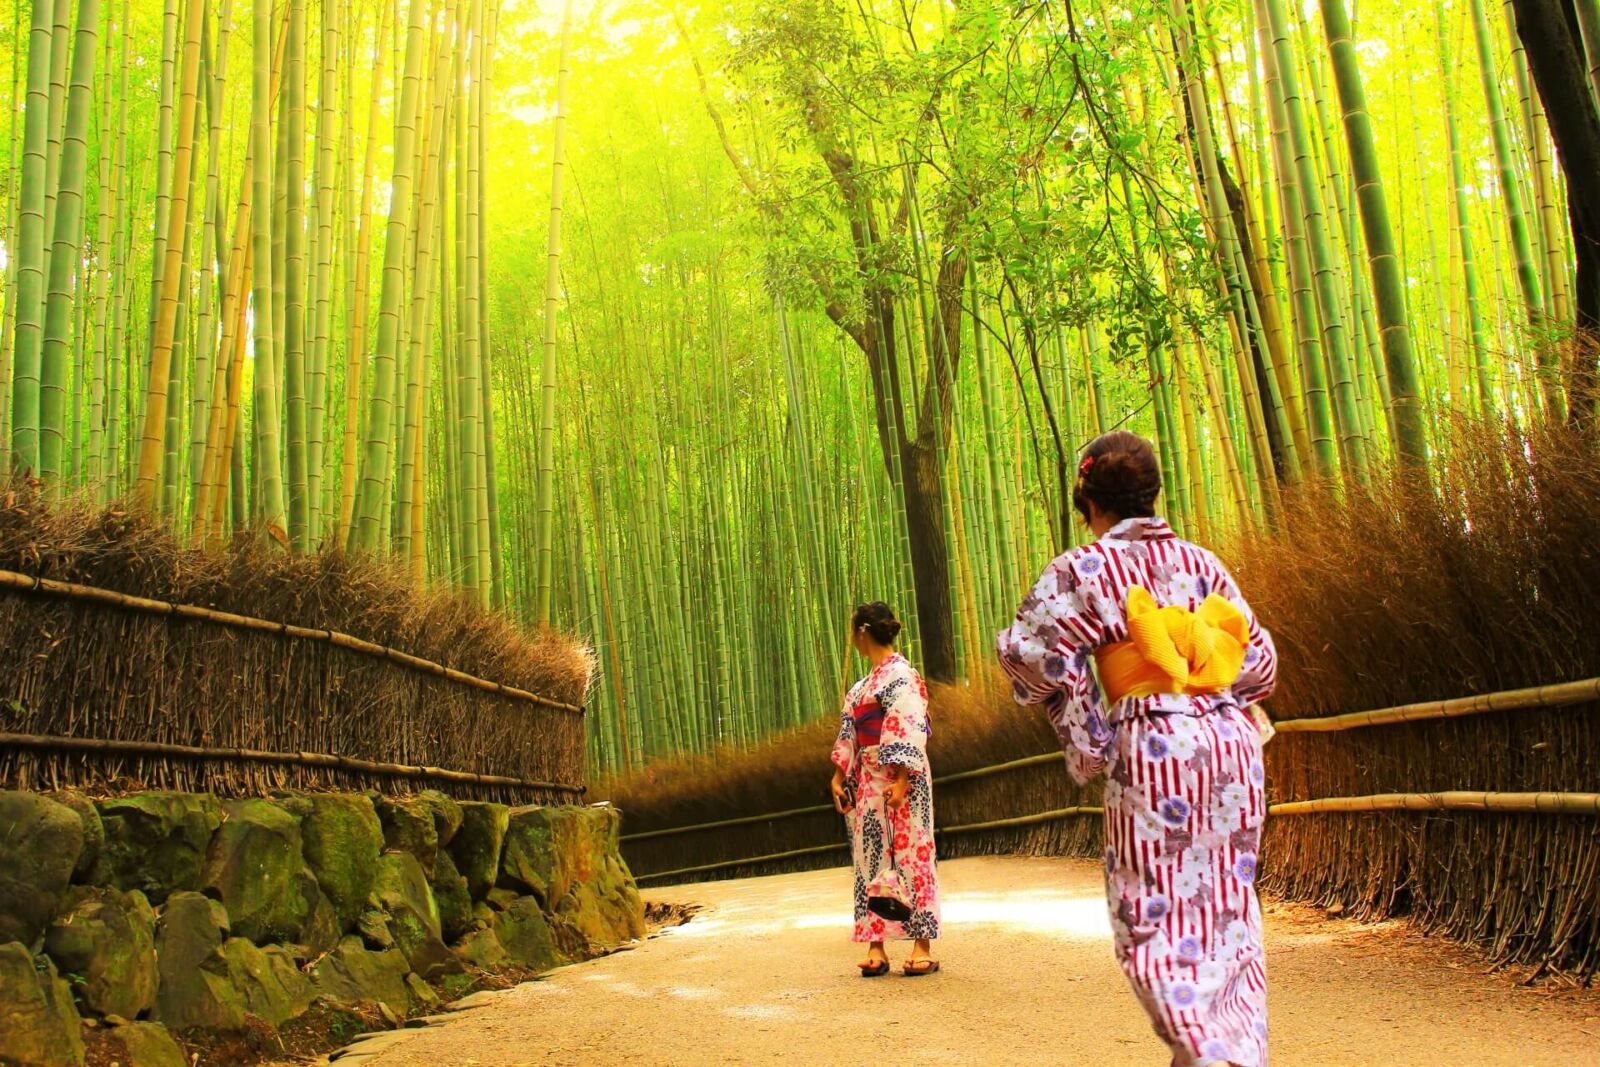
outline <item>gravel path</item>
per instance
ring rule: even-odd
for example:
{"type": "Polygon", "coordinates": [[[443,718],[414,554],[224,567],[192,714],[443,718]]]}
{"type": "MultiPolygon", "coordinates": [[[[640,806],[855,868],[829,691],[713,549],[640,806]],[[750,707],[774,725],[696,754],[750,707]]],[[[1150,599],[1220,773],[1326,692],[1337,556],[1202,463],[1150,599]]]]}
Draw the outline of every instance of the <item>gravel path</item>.
{"type": "MultiPolygon", "coordinates": [[[[684,1065],[766,1063],[852,1065],[884,1059],[921,1064],[1080,1063],[1108,1067],[1147,1067],[1168,1062],[1112,959],[1098,864],[1076,859],[980,858],[944,863],[946,938],[936,945],[945,970],[930,978],[861,980],[852,967],[860,952],[848,942],[848,872],[843,869],[669,888],[646,893],[655,900],[708,905],[694,920],[630,951],[555,972],[546,979],[491,996],[435,1027],[403,1033],[362,1059],[362,1067],[516,1067],[520,1065],[684,1065]]],[[[1328,920],[1315,910],[1280,904],[1268,906],[1267,935],[1274,1067],[1532,1067],[1600,1064],[1600,991],[1521,987],[1468,951],[1418,936],[1404,924],[1369,925],[1328,920]]],[[[898,963],[909,946],[890,947],[898,963]]]]}

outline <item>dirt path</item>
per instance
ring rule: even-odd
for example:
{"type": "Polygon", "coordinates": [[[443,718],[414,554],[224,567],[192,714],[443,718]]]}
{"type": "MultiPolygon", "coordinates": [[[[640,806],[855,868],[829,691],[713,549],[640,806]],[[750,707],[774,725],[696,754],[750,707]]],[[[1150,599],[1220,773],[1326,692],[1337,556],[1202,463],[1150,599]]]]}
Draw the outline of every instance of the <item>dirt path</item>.
{"type": "MultiPolygon", "coordinates": [[[[946,938],[938,945],[945,972],[925,979],[886,978],[867,983],[854,975],[855,949],[847,942],[848,874],[842,870],[672,888],[646,894],[657,900],[709,905],[695,920],[631,951],[556,972],[544,980],[507,991],[435,1027],[411,1032],[362,1060],[362,1067],[511,1067],[521,1065],[861,1064],[867,1048],[894,1049],[893,1061],[923,1064],[1078,1063],[1109,1067],[1147,1067],[1168,1062],[1113,962],[1097,864],[1073,860],[998,858],[957,860],[944,865],[946,938]]],[[[1377,927],[1327,920],[1308,908],[1269,906],[1267,929],[1274,1067],[1532,1067],[1600,1064],[1600,991],[1523,989],[1467,951],[1418,937],[1399,923],[1377,927]]]]}

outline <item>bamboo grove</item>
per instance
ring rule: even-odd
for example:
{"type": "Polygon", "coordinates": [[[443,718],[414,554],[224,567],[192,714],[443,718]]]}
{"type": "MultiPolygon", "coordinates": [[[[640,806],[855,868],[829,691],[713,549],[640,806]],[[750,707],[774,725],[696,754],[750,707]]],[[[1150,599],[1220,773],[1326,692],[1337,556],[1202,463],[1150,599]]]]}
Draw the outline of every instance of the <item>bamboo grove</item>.
{"type": "Polygon", "coordinates": [[[420,582],[431,572],[504,602],[503,567],[497,536],[485,259],[489,222],[483,209],[496,9],[482,0],[330,0],[236,5],[230,0],[169,0],[158,10],[124,0],[44,0],[16,11],[5,298],[3,436],[12,471],[39,479],[51,494],[79,491],[157,511],[198,540],[219,543],[239,530],[260,530],[298,553],[329,545],[394,553],[420,582]]]}
{"type": "Polygon", "coordinates": [[[1435,470],[1453,420],[1584,422],[1592,414],[1594,279],[1573,236],[1593,197],[1562,163],[1600,145],[1600,5],[1591,0],[1359,0],[1078,0],[1004,5],[996,0],[542,3],[521,0],[43,0],[13,7],[0,394],[0,449],[46,490],[157,510],[197,542],[264,533],[295,553],[327,548],[388,555],[419,584],[455,585],[530,624],[547,621],[590,638],[599,668],[590,704],[590,756],[598,771],[738,742],[832,713],[849,671],[843,621],[852,602],[887,598],[909,622],[909,651],[935,679],[981,676],[991,636],[1044,562],[1076,538],[1069,497],[1078,449],[1097,432],[1126,425],[1159,441],[1174,525],[1209,540],[1261,521],[1291,527],[1303,485],[1352,494],[1388,469],[1435,470]],[[1549,100],[1560,49],[1577,50],[1578,90],[1549,100]],[[1570,7],[1576,29],[1552,43],[1529,18],[1570,7]]]}

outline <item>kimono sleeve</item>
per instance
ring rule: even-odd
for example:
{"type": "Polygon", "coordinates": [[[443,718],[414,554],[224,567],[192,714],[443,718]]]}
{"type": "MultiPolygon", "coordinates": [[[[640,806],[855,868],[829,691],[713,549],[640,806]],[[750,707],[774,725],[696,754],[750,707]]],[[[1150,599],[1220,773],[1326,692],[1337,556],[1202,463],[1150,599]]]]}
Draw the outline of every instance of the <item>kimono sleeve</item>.
{"type": "Polygon", "coordinates": [[[926,747],[931,731],[928,713],[928,695],[926,687],[919,675],[908,665],[902,664],[877,695],[886,713],[877,758],[881,765],[901,765],[914,773],[927,768],[926,747]]]}
{"type": "Polygon", "coordinates": [[[831,753],[831,761],[842,773],[849,774],[854,761],[856,746],[854,720],[851,714],[851,698],[854,693],[854,689],[846,699],[845,706],[841,713],[841,722],[840,729],[831,753]]]}
{"type": "Polygon", "coordinates": [[[1014,700],[1023,705],[1043,705],[1062,743],[1070,773],[1080,783],[1086,783],[1102,770],[1113,736],[1099,688],[1089,663],[1092,652],[1106,642],[1104,622],[1080,594],[1077,575],[1067,560],[1053,563],[1021,605],[1012,626],[998,635],[997,647],[1000,663],[1012,682],[1014,700]]]}
{"type": "Polygon", "coordinates": [[[1227,599],[1247,618],[1249,625],[1249,644],[1246,648],[1242,672],[1231,689],[1240,706],[1247,707],[1267,699],[1275,689],[1278,660],[1274,642],[1269,632],[1261,625],[1240,591],[1236,582],[1226,568],[1216,561],[1215,593],[1227,599]]]}

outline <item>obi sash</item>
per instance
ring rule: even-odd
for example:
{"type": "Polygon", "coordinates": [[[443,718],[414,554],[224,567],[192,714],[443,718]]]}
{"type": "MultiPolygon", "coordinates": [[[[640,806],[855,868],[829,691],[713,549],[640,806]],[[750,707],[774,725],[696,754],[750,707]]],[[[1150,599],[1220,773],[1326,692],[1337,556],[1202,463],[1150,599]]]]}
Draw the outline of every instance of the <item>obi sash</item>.
{"type": "Polygon", "coordinates": [[[1130,639],[1100,648],[1095,654],[1097,670],[1109,704],[1113,706],[1127,698],[1166,694],[1206,695],[1222,692],[1231,687],[1241,674],[1249,636],[1249,620],[1229,601],[1212,593],[1195,612],[1179,606],[1159,607],[1148,590],[1136,585],[1129,590],[1126,613],[1130,639]]]}
{"type": "Polygon", "coordinates": [[[885,710],[876,698],[870,696],[852,708],[857,749],[865,749],[879,745],[885,716],[885,710]]]}

